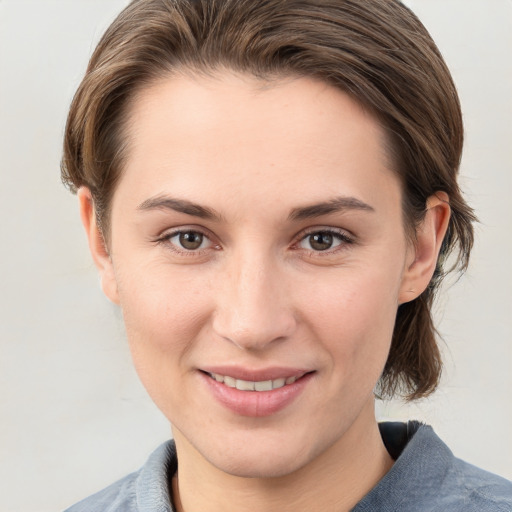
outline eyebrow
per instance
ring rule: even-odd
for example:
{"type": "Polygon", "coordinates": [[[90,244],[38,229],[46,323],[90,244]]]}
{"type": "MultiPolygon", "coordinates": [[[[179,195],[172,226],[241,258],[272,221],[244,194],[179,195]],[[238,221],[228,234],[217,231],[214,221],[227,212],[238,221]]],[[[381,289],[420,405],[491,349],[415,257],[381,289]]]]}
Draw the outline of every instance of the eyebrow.
{"type": "Polygon", "coordinates": [[[374,208],[368,204],[354,197],[340,196],[327,201],[307,206],[292,209],[289,215],[289,220],[304,220],[334,213],[343,212],[347,210],[357,210],[362,211],[375,212],[374,208]]]}
{"type": "Polygon", "coordinates": [[[156,210],[170,210],[205,219],[210,220],[220,221],[223,217],[213,209],[206,207],[200,205],[187,200],[173,198],[165,196],[159,196],[145,200],[136,208],[141,211],[156,210]]]}
{"type": "MultiPolygon", "coordinates": [[[[288,216],[288,220],[296,221],[309,219],[329,214],[342,212],[348,210],[357,210],[362,211],[375,212],[374,208],[366,203],[356,198],[352,197],[340,196],[327,201],[302,207],[293,208],[288,216]]],[[[171,210],[208,220],[220,221],[224,218],[215,210],[184,199],[178,199],[165,196],[157,196],[146,200],[139,205],[137,209],[142,211],[155,210],[171,210]]]]}

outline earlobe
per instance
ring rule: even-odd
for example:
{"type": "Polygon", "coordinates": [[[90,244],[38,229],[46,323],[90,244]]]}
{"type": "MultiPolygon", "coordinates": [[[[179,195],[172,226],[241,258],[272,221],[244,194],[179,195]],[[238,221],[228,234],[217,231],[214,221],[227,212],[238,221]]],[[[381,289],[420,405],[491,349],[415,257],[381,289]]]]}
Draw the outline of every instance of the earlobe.
{"type": "Polygon", "coordinates": [[[418,227],[416,233],[416,240],[411,249],[411,256],[404,271],[399,297],[400,304],[414,300],[426,289],[434,273],[442,243],[448,227],[450,216],[449,196],[444,192],[438,192],[427,199],[427,209],[424,219],[418,227]]]}
{"type": "Polygon", "coordinates": [[[118,290],[113,265],[102,234],[97,224],[96,214],[92,197],[90,190],[86,187],[80,187],[77,193],[79,203],[81,220],[87,235],[90,251],[94,262],[98,270],[100,277],[102,289],[106,296],[114,303],[119,304],[118,290]]]}

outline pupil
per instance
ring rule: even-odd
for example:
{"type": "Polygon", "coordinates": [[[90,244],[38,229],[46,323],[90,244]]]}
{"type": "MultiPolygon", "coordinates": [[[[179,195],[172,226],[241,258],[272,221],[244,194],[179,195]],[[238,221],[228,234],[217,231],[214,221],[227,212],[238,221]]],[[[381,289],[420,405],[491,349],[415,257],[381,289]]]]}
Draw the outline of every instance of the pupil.
{"type": "Polygon", "coordinates": [[[203,236],[201,233],[193,232],[185,232],[180,234],[179,240],[181,245],[186,249],[192,250],[197,249],[201,246],[203,240],[203,236]]]}
{"type": "Polygon", "coordinates": [[[319,251],[327,250],[331,247],[333,242],[333,238],[331,234],[327,233],[317,233],[310,236],[310,243],[312,248],[319,251]]]}

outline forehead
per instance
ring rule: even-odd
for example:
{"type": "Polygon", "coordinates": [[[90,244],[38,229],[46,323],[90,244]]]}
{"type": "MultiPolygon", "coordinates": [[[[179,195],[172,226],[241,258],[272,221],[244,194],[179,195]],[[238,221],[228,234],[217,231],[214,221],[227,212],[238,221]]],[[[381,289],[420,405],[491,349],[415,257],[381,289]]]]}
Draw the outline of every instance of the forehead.
{"type": "Polygon", "coordinates": [[[397,187],[397,180],[389,168],[385,147],[385,134],[376,119],[345,93],[321,81],[309,78],[287,78],[266,82],[253,77],[224,72],[212,77],[185,75],[168,77],[141,91],[132,103],[127,125],[128,151],[121,188],[130,186],[141,199],[171,190],[186,196],[194,193],[194,200],[233,199],[234,195],[248,199],[258,193],[280,201],[288,197],[318,200],[328,192],[336,191],[337,195],[366,195],[365,202],[377,199],[385,186],[397,187]]]}
{"type": "Polygon", "coordinates": [[[384,138],[384,133],[374,117],[342,91],[324,82],[311,78],[286,77],[269,81],[225,71],[211,76],[188,74],[171,76],[160,80],[141,90],[132,103],[129,114],[128,131],[134,149],[138,143],[145,144],[150,142],[146,136],[156,143],[168,134],[172,128],[180,128],[172,133],[174,139],[187,139],[192,135],[207,140],[218,147],[224,141],[231,145],[236,141],[269,142],[268,135],[277,135],[276,144],[286,145],[286,137],[298,137],[318,146],[324,142],[328,145],[330,141],[325,132],[336,126],[337,136],[342,137],[352,133],[357,136],[361,130],[377,142],[384,138]],[[221,130],[212,137],[211,129],[221,130]],[[230,140],[222,137],[230,135],[230,140]]]}

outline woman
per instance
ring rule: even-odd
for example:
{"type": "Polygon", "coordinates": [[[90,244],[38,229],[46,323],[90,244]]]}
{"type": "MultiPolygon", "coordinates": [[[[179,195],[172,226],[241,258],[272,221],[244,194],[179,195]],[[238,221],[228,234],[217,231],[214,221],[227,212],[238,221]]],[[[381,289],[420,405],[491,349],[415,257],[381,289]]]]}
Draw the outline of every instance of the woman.
{"type": "Polygon", "coordinates": [[[396,1],[293,0],[141,0],[132,2],[114,22],[97,47],[71,108],[66,131],[62,177],[79,198],[82,219],[106,296],[121,307],[134,363],[149,394],[171,423],[175,442],[160,447],[139,471],[70,509],[131,511],[304,510],[511,510],[512,484],[456,459],[429,427],[417,423],[377,425],[374,413],[375,396],[404,395],[410,400],[430,395],[438,383],[441,365],[430,308],[448,255],[456,251],[460,270],[466,267],[473,240],[472,212],[461,195],[456,179],[462,147],[462,122],[456,91],[446,66],[426,30],[408,9],[396,1]]]}

